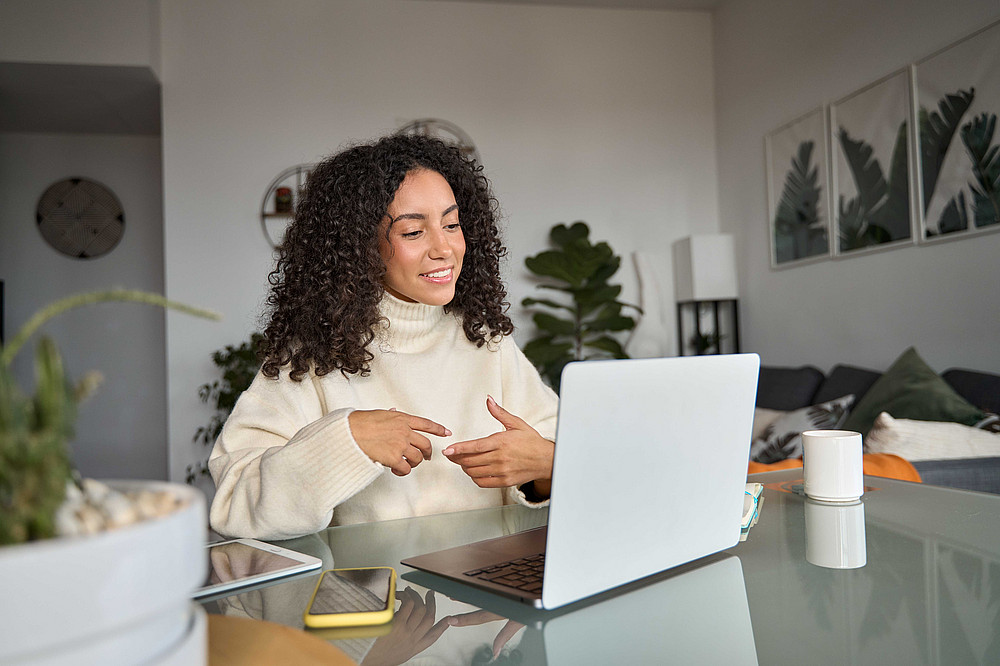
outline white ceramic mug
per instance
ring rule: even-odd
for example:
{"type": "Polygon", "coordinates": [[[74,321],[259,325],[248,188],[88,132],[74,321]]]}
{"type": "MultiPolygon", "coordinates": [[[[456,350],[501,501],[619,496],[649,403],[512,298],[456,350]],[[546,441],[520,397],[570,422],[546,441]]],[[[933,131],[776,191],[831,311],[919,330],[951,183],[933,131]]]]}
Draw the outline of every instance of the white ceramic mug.
{"type": "Polygon", "coordinates": [[[851,502],[859,500],[864,491],[863,475],[862,438],[861,433],[839,430],[817,430],[802,432],[803,456],[804,492],[810,498],[830,502],[851,502]]]}
{"type": "Polygon", "coordinates": [[[842,503],[834,504],[806,499],[805,505],[805,522],[806,556],[807,561],[819,567],[842,569],[851,569],[863,567],[867,563],[864,506],[860,501],[847,504],[842,503]]]}

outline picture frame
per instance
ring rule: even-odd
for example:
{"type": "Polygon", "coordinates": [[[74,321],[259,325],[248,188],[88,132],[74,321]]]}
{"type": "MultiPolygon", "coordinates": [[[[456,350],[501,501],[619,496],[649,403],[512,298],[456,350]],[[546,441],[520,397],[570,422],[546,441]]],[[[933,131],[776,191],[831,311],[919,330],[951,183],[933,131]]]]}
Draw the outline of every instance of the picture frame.
{"type": "Polygon", "coordinates": [[[827,118],[823,109],[819,108],[795,119],[765,136],[765,154],[768,190],[769,244],[772,269],[790,267],[830,258],[831,248],[828,163],[827,118]]]}
{"type": "Polygon", "coordinates": [[[919,121],[918,144],[919,148],[920,224],[919,239],[921,243],[931,243],[1000,230],[1000,133],[996,132],[997,117],[1000,112],[1000,22],[996,22],[917,62],[914,67],[917,114],[919,121]]]}
{"type": "Polygon", "coordinates": [[[889,75],[841,99],[830,106],[831,186],[835,234],[833,252],[835,257],[913,244],[917,223],[913,201],[912,175],[915,171],[912,147],[912,78],[909,67],[889,75]]]}

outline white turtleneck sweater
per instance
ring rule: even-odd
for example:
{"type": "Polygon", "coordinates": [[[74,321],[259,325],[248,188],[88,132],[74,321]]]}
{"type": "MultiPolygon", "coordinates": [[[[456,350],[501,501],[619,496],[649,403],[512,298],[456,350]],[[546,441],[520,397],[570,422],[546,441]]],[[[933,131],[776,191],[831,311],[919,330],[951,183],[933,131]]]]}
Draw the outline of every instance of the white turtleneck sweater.
{"type": "Polygon", "coordinates": [[[483,437],[504,429],[485,408],[487,395],[534,427],[541,436],[554,441],[558,399],[508,335],[499,342],[478,347],[466,338],[459,319],[444,312],[443,307],[404,302],[386,293],[379,308],[390,323],[372,344],[374,356],[369,377],[332,372],[320,378],[311,372],[300,382],[291,381],[287,367],[276,380],[259,374],[237,402],[214,447],[208,464],[217,489],[210,511],[211,528],[228,536],[282,539],[313,533],[327,526],[409,517],[450,511],[491,507],[516,502],[534,507],[517,488],[483,489],[440,452],[451,443],[483,437]],[[355,409],[393,409],[434,420],[452,431],[452,437],[429,436],[433,449],[432,457],[401,478],[369,458],[354,441],[347,417],[355,409]]]}

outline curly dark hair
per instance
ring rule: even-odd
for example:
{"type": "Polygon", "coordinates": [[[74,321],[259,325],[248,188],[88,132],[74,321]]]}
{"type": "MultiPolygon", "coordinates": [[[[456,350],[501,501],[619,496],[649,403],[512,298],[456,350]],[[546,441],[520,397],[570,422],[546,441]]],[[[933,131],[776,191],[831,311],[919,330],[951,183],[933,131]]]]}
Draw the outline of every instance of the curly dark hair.
{"type": "Polygon", "coordinates": [[[506,253],[497,225],[498,205],[481,165],[463,156],[457,148],[430,137],[394,134],[365,145],[356,145],[323,160],[312,170],[280,248],[276,265],[268,278],[271,287],[264,316],[267,321],[260,350],[265,375],[275,379],[283,366],[290,365],[292,379],[299,382],[312,369],[319,377],[339,369],[344,375],[369,374],[373,353],[369,350],[381,318],[377,307],[385,292],[383,281],[385,267],[378,250],[378,235],[389,206],[406,175],[416,169],[431,169],[446,178],[456,198],[466,250],[454,297],[444,310],[460,316],[466,337],[478,346],[514,331],[500,274],[500,260],[506,253]]]}

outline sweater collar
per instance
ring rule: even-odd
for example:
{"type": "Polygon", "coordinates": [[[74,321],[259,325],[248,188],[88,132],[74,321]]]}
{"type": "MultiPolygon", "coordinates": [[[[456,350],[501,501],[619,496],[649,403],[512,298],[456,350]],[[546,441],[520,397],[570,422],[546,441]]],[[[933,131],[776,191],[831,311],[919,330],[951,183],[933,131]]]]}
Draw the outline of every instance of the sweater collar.
{"type": "Polygon", "coordinates": [[[438,306],[406,302],[386,292],[379,303],[379,313],[389,321],[387,329],[383,324],[381,339],[397,352],[420,351],[439,338],[441,333],[440,325],[447,316],[443,306],[438,306]]]}

